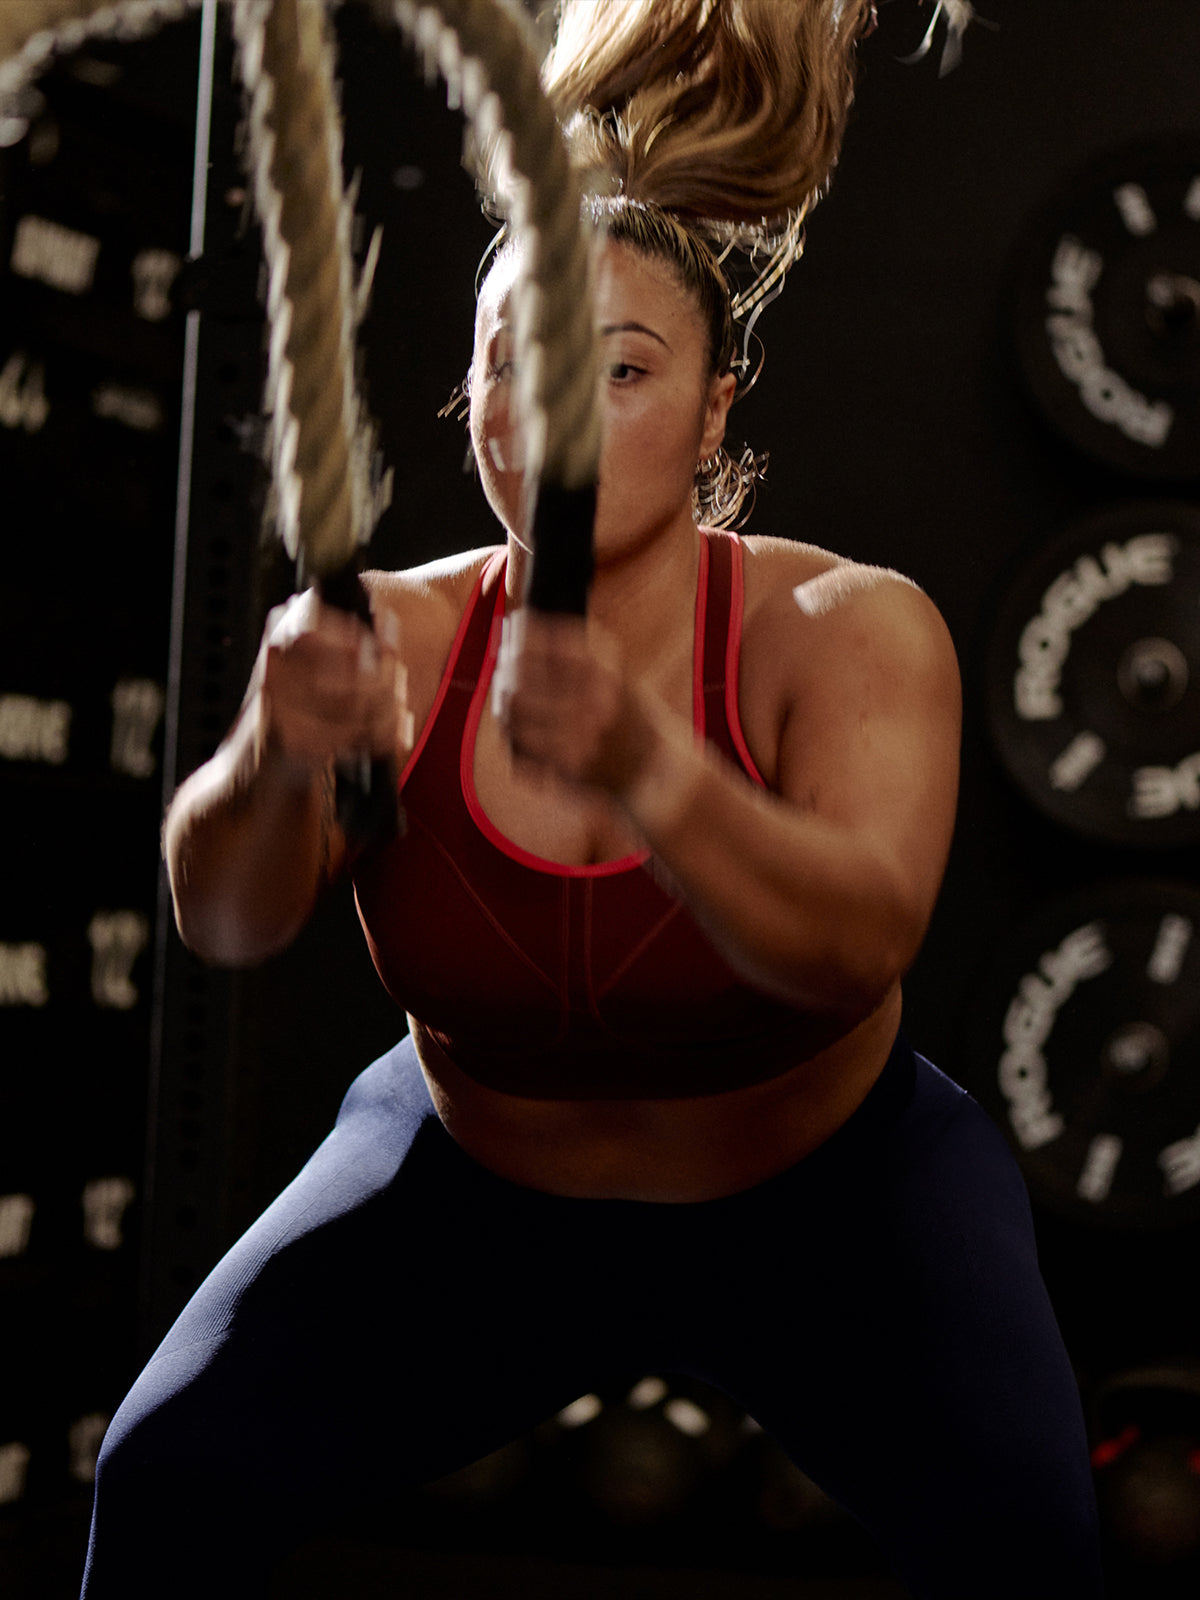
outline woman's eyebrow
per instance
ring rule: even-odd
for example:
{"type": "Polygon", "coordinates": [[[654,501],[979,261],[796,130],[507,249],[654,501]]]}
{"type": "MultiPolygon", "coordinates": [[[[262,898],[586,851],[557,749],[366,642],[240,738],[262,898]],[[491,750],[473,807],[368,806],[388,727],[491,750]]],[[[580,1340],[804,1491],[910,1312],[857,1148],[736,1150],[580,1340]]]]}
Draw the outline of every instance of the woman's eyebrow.
{"type": "Polygon", "coordinates": [[[604,325],[601,329],[602,335],[607,336],[615,333],[626,332],[636,332],[645,334],[654,339],[661,344],[670,352],[671,348],[665,339],[651,328],[635,321],[629,321],[618,324],[604,325]]]}

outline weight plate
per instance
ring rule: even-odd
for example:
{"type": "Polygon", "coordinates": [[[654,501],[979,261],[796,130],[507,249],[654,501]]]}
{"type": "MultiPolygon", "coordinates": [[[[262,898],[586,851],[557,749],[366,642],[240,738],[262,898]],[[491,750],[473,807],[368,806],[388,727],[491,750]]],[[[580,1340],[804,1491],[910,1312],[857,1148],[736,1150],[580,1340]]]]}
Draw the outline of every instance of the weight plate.
{"type": "Polygon", "coordinates": [[[1154,481],[1186,481],[1200,477],[1200,138],[1130,145],[1102,157],[1047,206],[1018,248],[1013,277],[1013,331],[1019,366],[1036,405],[1061,437],[1104,465],[1154,481]]]}
{"type": "Polygon", "coordinates": [[[972,1089],[1010,1137],[1034,1197],[1062,1215],[1130,1228],[1150,1228],[1200,1219],[1200,892],[1190,886],[1133,879],[1045,903],[1003,943],[971,1033],[972,1089]]]}
{"type": "Polygon", "coordinates": [[[1082,836],[1114,845],[1180,848],[1200,841],[1200,507],[1164,503],[1122,507],[1086,518],[1038,547],[1004,588],[992,620],[984,664],[985,712],[994,747],[1009,777],[1041,813],[1082,836]]]}

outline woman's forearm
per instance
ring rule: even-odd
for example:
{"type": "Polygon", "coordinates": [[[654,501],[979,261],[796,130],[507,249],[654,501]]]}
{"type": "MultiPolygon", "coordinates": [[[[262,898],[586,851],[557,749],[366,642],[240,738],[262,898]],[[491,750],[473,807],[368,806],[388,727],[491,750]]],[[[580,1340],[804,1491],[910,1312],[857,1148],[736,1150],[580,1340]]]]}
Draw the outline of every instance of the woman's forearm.
{"type": "Polygon", "coordinates": [[[712,750],[697,743],[688,728],[661,723],[651,757],[620,803],[724,958],[749,982],[807,1010],[863,1016],[879,1005],[915,955],[925,924],[896,865],[865,837],[756,787],[712,750]]]}
{"type": "Polygon", "coordinates": [[[250,713],[244,716],[215,756],[183,784],[169,808],[164,827],[164,844],[178,928],[185,943],[204,960],[228,966],[253,965],[289,945],[310,915],[327,870],[326,780],[322,771],[300,768],[259,739],[250,713]]]}
{"type": "Polygon", "coordinates": [[[287,947],[307,922],[323,884],[336,873],[345,855],[345,841],[334,815],[334,769],[337,761],[395,753],[408,718],[403,692],[403,676],[393,643],[380,639],[353,616],[321,604],[312,591],[295,597],[269,615],[262,648],[238,720],[215,756],[186,781],[170,806],[164,828],[164,843],[180,936],[203,959],[226,965],[251,965],[287,947]]]}

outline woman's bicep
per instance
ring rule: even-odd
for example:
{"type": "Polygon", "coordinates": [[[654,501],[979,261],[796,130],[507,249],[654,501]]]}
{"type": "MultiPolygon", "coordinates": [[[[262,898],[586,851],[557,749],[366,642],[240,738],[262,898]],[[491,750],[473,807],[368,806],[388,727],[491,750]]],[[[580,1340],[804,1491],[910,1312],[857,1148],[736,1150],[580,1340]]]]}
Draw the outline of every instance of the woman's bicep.
{"type": "Polygon", "coordinates": [[[775,786],[783,797],[840,829],[880,868],[881,887],[898,896],[912,922],[923,932],[942,879],[956,812],[962,694],[954,649],[942,619],[926,596],[903,581],[886,579],[851,592],[825,612],[803,618],[802,654],[797,657],[796,691],[782,726],[775,786]]]}

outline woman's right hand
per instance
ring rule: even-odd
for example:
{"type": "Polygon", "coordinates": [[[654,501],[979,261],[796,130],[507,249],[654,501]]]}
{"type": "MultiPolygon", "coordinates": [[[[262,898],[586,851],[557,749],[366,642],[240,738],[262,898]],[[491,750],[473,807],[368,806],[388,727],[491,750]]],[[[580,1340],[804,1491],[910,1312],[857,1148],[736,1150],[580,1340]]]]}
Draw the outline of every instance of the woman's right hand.
{"type": "Polygon", "coordinates": [[[352,614],[324,604],[311,588],[276,608],[269,614],[249,693],[255,704],[258,754],[302,784],[337,762],[359,757],[390,757],[412,744],[412,719],[406,702],[407,674],[399,656],[399,624],[391,609],[380,608],[373,630],[352,614]]]}
{"type": "Polygon", "coordinates": [[[287,946],[307,921],[322,885],[337,875],[345,859],[346,843],[333,811],[334,771],[338,764],[398,755],[412,741],[412,719],[405,700],[406,674],[398,656],[399,628],[391,609],[378,607],[374,630],[352,615],[324,604],[310,590],[271,612],[240,716],[218,752],[182,784],[166,814],[164,841],[179,930],[186,944],[204,959],[227,965],[249,965],[287,946]]]}

